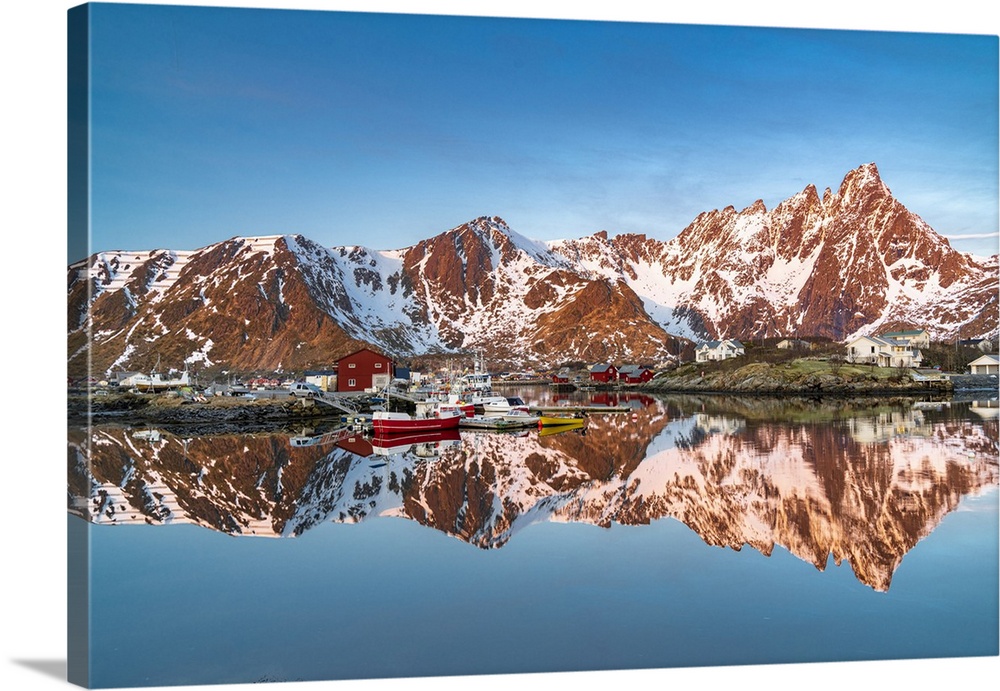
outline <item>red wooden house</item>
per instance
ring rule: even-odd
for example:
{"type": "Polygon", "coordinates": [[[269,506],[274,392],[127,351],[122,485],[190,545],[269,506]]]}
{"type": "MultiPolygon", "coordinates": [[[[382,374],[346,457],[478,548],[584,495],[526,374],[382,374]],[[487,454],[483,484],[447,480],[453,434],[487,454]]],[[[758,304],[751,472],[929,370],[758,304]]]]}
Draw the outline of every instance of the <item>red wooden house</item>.
{"type": "Polygon", "coordinates": [[[570,383],[570,372],[563,370],[561,370],[552,375],[552,383],[557,384],[566,384],[570,383]]]}
{"type": "Polygon", "coordinates": [[[654,377],[653,372],[648,368],[641,366],[629,366],[623,367],[619,370],[619,380],[628,384],[639,384],[648,382],[654,377]]]}
{"type": "Polygon", "coordinates": [[[604,383],[614,382],[617,378],[617,369],[614,365],[608,364],[599,364],[591,367],[590,370],[590,378],[592,381],[596,381],[604,383]]]}
{"type": "Polygon", "coordinates": [[[350,354],[338,360],[337,373],[337,392],[362,391],[372,388],[384,388],[389,384],[394,375],[394,367],[391,358],[366,348],[350,354]]]}

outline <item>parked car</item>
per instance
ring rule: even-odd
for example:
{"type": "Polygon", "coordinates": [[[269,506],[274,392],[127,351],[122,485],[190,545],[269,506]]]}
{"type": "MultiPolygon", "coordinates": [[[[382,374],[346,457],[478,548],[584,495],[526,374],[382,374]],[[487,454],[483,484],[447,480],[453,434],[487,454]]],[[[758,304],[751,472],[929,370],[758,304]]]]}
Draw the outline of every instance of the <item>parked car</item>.
{"type": "Polygon", "coordinates": [[[313,397],[322,394],[322,390],[314,384],[302,382],[296,382],[289,385],[288,389],[291,395],[299,397],[313,397]]]}

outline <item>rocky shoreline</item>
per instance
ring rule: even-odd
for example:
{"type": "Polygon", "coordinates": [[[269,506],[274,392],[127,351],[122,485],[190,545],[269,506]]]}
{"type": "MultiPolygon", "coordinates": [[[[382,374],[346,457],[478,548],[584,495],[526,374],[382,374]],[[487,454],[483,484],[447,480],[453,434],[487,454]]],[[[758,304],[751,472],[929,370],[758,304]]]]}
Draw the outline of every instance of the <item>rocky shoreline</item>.
{"type": "Polygon", "coordinates": [[[242,429],[306,422],[338,416],[338,412],[331,408],[314,404],[311,400],[288,397],[268,399],[242,399],[235,397],[209,397],[203,402],[187,400],[178,396],[123,393],[94,396],[89,401],[86,394],[80,393],[67,396],[69,425],[84,425],[97,422],[137,425],[154,425],[232,427],[242,429]]]}
{"type": "Polygon", "coordinates": [[[832,369],[805,369],[792,363],[774,365],[766,363],[752,363],[733,369],[700,369],[691,366],[657,378],[643,386],[644,390],[657,393],[692,393],[739,394],[743,395],[854,396],[860,395],[877,396],[908,394],[948,395],[955,390],[954,383],[945,379],[918,381],[905,374],[886,376],[855,367],[839,371],[832,369]]]}

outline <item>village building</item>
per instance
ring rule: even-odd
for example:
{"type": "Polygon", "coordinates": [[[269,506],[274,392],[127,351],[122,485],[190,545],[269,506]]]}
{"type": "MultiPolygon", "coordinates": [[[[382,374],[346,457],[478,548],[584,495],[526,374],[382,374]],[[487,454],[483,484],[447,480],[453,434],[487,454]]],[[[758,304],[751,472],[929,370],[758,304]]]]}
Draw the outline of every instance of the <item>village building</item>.
{"type": "Polygon", "coordinates": [[[985,354],[970,363],[969,367],[972,374],[991,375],[995,375],[1000,374],[1000,357],[996,354],[985,354]]]}
{"type": "Polygon", "coordinates": [[[613,382],[617,380],[618,370],[613,364],[595,364],[590,369],[590,380],[605,383],[613,382]]]}
{"type": "Polygon", "coordinates": [[[996,342],[988,338],[975,338],[973,339],[963,339],[958,342],[959,346],[966,347],[974,347],[985,353],[990,353],[997,350],[996,342]]]}
{"type": "Polygon", "coordinates": [[[646,367],[637,365],[624,365],[618,369],[618,381],[629,384],[639,384],[649,382],[653,377],[653,371],[646,367]]]}
{"type": "Polygon", "coordinates": [[[719,361],[741,356],[745,354],[745,348],[740,341],[733,339],[724,339],[704,342],[699,343],[695,350],[696,362],[702,362],[719,361]]]}
{"type": "Polygon", "coordinates": [[[338,360],[337,373],[337,392],[363,391],[386,388],[394,376],[394,364],[391,358],[366,348],[350,354],[338,360]]]}
{"type": "Polygon", "coordinates": [[[557,384],[566,384],[570,383],[570,373],[568,369],[561,369],[552,375],[551,379],[552,383],[557,384]]]}
{"type": "Polygon", "coordinates": [[[852,363],[873,364],[882,367],[889,367],[912,368],[919,367],[923,360],[923,356],[920,350],[907,341],[889,338],[884,336],[861,336],[847,343],[847,360],[852,363]]]}
{"type": "Polygon", "coordinates": [[[310,370],[304,372],[303,375],[305,382],[317,386],[320,390],[325,392],[330,391],[336,391],[337,374],[336,370],[310,370]]]}
{"type": "Polygon", "coordinates": [[[930,335],[926,330],[920,329],[908,330],[886,332],[881,334],[882,339],[901,341],[905,342],[914,348],[928,348],[930,345],[930,335]]]}

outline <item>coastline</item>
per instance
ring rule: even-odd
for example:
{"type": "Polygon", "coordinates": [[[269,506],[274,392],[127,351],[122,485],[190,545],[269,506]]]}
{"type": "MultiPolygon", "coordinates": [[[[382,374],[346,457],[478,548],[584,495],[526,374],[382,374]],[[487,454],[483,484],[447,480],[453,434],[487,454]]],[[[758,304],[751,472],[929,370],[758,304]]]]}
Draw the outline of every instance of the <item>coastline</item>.
{"type": "Polygon", "coordinates": [[[116,393],[88,397],[86,393],[69,393],[67,400],[68,422],[70,426],[83,426],[94,422],[148,425],[201,425],[250,427],[258,425],[269,426],[334,417],[340,412],[328,407],[315,405],[312,401],[289,396],[252,399],[223,396],[208,397],[202,402],[187,400],[177,395],[116,393]]]}
{"type": "MultiPolygon", "coordinates": [[[[984,391],[989,389],[985,382],[967,381],[975,378],[965,375],[915,377],[907,370],[872,367],[867,365],[834,364],[821,360],[800,359],[781,363],[752,362],[740,365],[732,361],[713,363],[691,363],[666,374],[662,374],[641,387],[645,391],[653,393],[673,393],[817,396],[882,396],[915,395],[950,396],[957,391],[982,386],[984,391]]],[[[997,382],[993,379],[993,391],[997,382]]]]}

